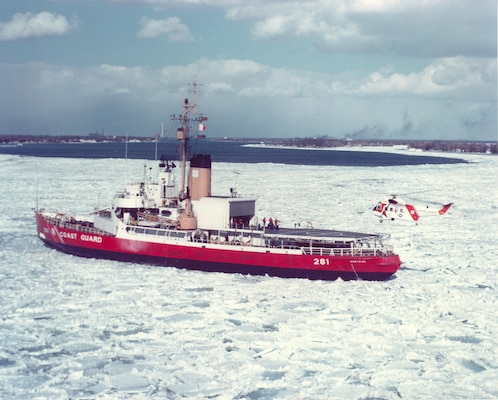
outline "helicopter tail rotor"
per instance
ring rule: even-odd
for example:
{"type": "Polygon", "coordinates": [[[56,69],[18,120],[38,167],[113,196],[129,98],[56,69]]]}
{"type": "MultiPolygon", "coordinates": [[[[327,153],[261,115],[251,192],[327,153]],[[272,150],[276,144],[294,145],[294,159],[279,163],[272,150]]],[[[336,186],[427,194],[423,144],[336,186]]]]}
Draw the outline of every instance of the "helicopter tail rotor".
{"type": "Polygon", "coordinates": [[[449,204],[445,204],[440,210],[438,210],[439,215],[444,215],[449,209],[452,205],[454,203],[447,203],[449,204]]]}

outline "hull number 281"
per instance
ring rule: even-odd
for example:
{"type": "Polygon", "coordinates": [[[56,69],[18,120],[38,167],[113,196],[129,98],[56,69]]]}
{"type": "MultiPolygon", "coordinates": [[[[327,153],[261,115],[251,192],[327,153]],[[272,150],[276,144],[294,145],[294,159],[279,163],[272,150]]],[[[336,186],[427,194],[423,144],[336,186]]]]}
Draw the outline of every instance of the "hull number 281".
{"type": "Polygon", "coordinates": [[[314,258],[313,264],[316,266],[323,266],[330,265],[329,262],[330,260],[327,258],[314,258]]]}

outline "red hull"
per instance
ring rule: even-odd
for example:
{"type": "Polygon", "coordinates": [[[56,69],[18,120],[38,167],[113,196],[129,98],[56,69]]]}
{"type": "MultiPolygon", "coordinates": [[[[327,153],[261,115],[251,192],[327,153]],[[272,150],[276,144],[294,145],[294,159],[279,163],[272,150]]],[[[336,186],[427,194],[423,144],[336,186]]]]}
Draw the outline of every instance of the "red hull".
{"type": "Polygon", "coordinates": [[[168,244],[118,238],[111,236],[83,232],[55,226],[48,222],[41,214],[36,213],[38,235],[46,244],[64,252],[80,256],[111,259],[125,261],[150,263],[159,265],[198,270],[286,277],[295,277],[313,279],[362,279],[385,280],[398,271],[401,263],[398,255],[376,256],[357,256],[353,255],[343,256],[325,255],[285,254],[274,252],[269,249],[257,251],[241,246],[220,246],[181,244],[168,244]]]}

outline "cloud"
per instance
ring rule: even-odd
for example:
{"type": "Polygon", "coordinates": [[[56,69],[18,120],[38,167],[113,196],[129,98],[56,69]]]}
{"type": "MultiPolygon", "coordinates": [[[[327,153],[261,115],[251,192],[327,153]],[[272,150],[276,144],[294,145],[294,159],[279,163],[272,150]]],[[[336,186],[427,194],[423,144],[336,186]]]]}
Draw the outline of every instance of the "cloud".
{"type": "Polygon", "coordinates": [[[37,14],[29,13],[16,13],[9,22],[0,23],[0,40],[5,41],[13,41],[48,36],[54,36],[63,35],[77,27],[77,23],[68,21],[66,17],[61,15],[48,12],[41,12],[37,14]]]}
{"type": "MultiPolygon", "coordinates": [[[[481,101],[491,101],[496,100],[496,90],[489,90],[496,86],[496,70],[497,66],[496,59],[453,57],[437,59],[421,71],[415,73],[403,74],[387,70],[372,72],[352,91],[358,94],[378,96],[382,94],[392,96],[434,96],[438,98],[470,98],[481,101]]],[[[350,87],[343,90],[351,92],[350,87]]]]}
{"type": "Polygon", "coordinates": [[[157,20],[144,17],[139,21],[142,26],[138,34],[138,37],[146,39],[153,39],[162,36],[166,36],[169,42],[189,42],[194,41],[194,39],[186,25],[182,24],[179,18],[175,17],[157,20]]]}
{"type": "Polygon", "coordinates": [[[496,56],[497,51],[496,28],[497,1],[483,1],[478,4],[471,0],[422,0],[418,1],[400,0],[260,0],[247,1],[243,0],[106,0],[115,3],[125,3],[144,4],[160,9],[166,9],[192,7],[207,7],[223,11],[228,20],[253,24],[252,33],[255,40],[270,40],[278,38],[307,38],[312,42],[316,50],[322,52],[341,52],[348,53],[369,52],[424,57],[481,56],[485,57],[496,56]]]}
{"type": "Polygon", "coordinates": [[[164,9],[176,7],[193,6],[203,6],[220,7],[224,7],[240,3],[244,4],[244,0],[105,0],[110,3],[123,4],[139,4],[148,5],[153,7],[157,9],[164,9]]]}
{"type": "Polygon", "coordinates": [[[478,6],[475,2],[469,1],[456,2],[449,0],[415,2],[392,1],[392,8],[385,7],[378,10],[371,10],[366,7],[352,7],[347,13],[347,19],[360,28],[361,37],[370,39],[369,43],[375,50],[398,55],[406,55],[418,57],[449,57],[461,55],[475,57],[496,57],[496,1],[484,2],[478,6]]]}
{"type": "Polygon", "coordinates": [[[455,57],[435,60],[417,72],[404,74],[391,69],[384,69],[362,76],[336,75],[276,68],[249,60],[227,59],[214,60],[203,58],[187,65],[168,66],[160,69],[109,65],[81,68],[56,66],[48,64],[0,64],[0,90],[7,95],[0,98],[0,134],[17,133],[89,133],[101,128],[110,134],[123,134],[153,135],[161,121],[168,121],[170,114],[181,111],[181,101],[190,95],[187,85],[195,75],[200,84],[199,109],[210,117],[209,135],[250,137],[328,135],[332,137],[358,136],[454,139],[496,139],[496,59],[455,57]]]}
{"type": "Polygon", "coordinates": [[[225,4],[227,18],[234,21],[251,22],[255,25],[252,30],[253,37],[258,40],[269,40],[277,38],[307,38],[313,41],[315,49],[322,52],[365,53],[378,53],[404,55],[419,57],[481,56],[485,57],[496,56],[496,1],[488,1],[477,4],[473,1],[431,0],[413,2],[405,0],[311,0],[306,2],[298,1],[287,1],[235,2],[231,5],[225,4]]]}

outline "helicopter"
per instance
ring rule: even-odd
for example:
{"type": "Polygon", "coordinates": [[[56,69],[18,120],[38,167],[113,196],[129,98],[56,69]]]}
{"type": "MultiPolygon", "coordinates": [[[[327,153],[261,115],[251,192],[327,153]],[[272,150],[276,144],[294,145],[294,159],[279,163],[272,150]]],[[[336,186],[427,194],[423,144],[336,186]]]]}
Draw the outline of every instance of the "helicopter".
{"type": "Polygon", "coordinates": [[[373,209],[374,215],[380,217],[379,222],[381,223],[385,220],[389,220],[393,221],[398,219],[403,220],[413,221],[417,223],[421,216],[431,216],[444,215],[449,210],[453,203],[449,203],[441,205],[429,204],[416,206],[406,202],[397,196],[392,194],[391,196],[380,201],[378,203],[373,209]]]}

